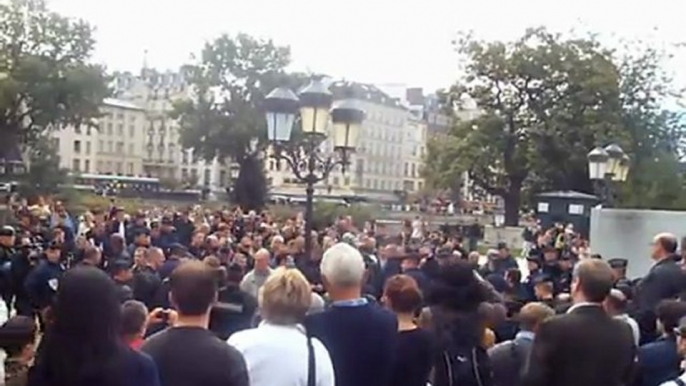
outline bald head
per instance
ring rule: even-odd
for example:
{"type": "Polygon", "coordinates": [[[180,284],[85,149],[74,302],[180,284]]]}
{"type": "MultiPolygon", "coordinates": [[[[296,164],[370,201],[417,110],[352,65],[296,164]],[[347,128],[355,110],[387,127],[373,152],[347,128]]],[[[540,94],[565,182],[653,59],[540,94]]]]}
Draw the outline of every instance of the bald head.
{"type": "Polygon", "coordinates": [[[671,256],[676,253],[678,244],[676,236],[670,233],[660,233],[654,237],[653,241],[653,245],[652,258],[657,261],[660,261],[671,256]]]}
{"type": "Polygon", "coordinates": [[[255,264],[255,269],[259,272],[266,272],[269,268],[269,264],[271,256],[270,252],[266,248],[261,248],[256,252],[254,256],[255,264]]]}
{"type": "Polygon", "coordinates": [[[165,260],[164,252],[161,248],[153,247],[148,249],[145,256],[145,260],[148,266],[153,267],[151,268],[157,269],[162,266],[165,260]]]}

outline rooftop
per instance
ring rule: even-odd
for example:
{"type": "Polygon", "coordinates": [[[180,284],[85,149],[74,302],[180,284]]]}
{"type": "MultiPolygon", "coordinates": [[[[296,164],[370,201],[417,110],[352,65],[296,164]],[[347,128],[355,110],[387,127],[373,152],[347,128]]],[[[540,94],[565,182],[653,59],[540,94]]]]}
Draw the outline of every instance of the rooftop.
{"type": "Polygon", "coordinates": [[[402,103],[396,98],[393,98],[374,85],[352,82],[344,80],[339,81],[335,81],[330,85],[329,89],[334,96],[334,99],[354,99],[363,100],[387,106],[401,109],[405,109],[402,103]]]}
{"type": "Polygon", "coordinates": [[[126,109],[139,110],[143,110],[143,108],[131,102],[119,99],[107,98],[103,99],[103,104],[107,106],[122,108],[126,109]]]}

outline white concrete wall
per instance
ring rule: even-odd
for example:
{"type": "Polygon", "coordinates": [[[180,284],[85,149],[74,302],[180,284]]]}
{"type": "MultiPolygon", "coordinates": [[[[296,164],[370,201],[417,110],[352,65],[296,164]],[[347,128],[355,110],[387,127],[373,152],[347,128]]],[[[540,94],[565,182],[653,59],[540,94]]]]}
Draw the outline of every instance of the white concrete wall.
{"type": "Polygon", "coordinates": [[[669,232],[675,234],[679,240],[686,234],[686,212],[612,209],[593,208],[591,213],[590,234],[591,253],[598,253],[602,255],[604,260],[615,258],[624,258],[629,260],[628,271],[628,277],[633,278],[644,276],[653,264],[650,258],[652,240],[655,235],[662,232],[669,232]]]}

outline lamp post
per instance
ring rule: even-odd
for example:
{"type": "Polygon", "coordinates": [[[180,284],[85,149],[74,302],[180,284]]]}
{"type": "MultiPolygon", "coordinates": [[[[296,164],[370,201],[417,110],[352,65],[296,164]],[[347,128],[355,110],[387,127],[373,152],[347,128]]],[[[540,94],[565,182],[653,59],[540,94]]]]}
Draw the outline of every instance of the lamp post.
{"type": "Polygon", "coordinates": [[[626,181],[628,175],[630,164],[630,159],[624,152],[618,144],[610,144],[604,148],[600,147],[596,147],[589,152],[588,157],[589,177],[594,183],[594,188],[596,192],[601,198],[602,202],[609,206],[612,206],[614,197],[613,190],[613,185],[617,183],[621,183],[626,181]]]}
{"type": "Polygon", "coordinates": [[[314,185],[328,178],[336,166],[340,165],[343,174],[351,161],[350,156],[354,153],[361,124],[364,119],[364,112],[350,100],[337,101],[334,106],[332,94],[321,81],[315,80],[299,92],[299,97],[288,88],[277,88],[267,95],[265,103],[268,137],[273,150],[271,156],[279,162],[285,160],[297,180],[306,184],[305,231],[305,252],[309,259],[312,251],[312,229],[314,185]],[[322,149],[322,145],[328,136],[332,139],[334,152],[330,154],[322,149]],[[298,119],[303,132],[296,137],[292,137],[293,126],[298,119]]]}

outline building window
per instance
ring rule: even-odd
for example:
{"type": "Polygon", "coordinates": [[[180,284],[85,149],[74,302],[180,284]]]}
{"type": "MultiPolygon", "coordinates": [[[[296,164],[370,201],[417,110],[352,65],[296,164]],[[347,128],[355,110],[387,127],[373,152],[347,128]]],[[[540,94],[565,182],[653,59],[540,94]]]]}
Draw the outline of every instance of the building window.
{"type": "Polygon", "coordinates": [[[98,152],[103,152],[104,150],[104,142],[103,140],[99,140],[98,143],[98,152]]]}
{"type": "Polygon", "coordinates": [[[197,169],[191,169],[191,178],[193,181],[197,181],[198,177],[197,169]]]}
{"type": "Polygon", "coordinates": [[[116,162],[116,174],[119,175],[123,174],[123,166],[122,162],[116,162]]]}
{"type": "Polygon", "coordinates": [[[122,112],[118,112],[116,116],[118,120],[123,120],[124,118],[124,114],[122,112]]]}
{"type": "Polygon", "coordinates": [[[226,184],[226,172],[225,170],[221,170],[220,173],[220,178],[219,180],[220,186],[225,186],[226,184]]]}
{"type": "Polygon", "coordinates": [[[117,129],[117,135],[119,136],[123,136],[124,134],[124,125],[122,124],[118,124],[117,129]]]}
{"type": "Polygon", "coordinates": [[[182,163],[183,165],[187,165],[189,160],[189,156],[187,151],[183,151],[182,154],[182,163]]]}
{"type": "Polygon", "coordinates": [[[112,173],[112,162],[110,161],[106,161],[105,167],[106,173],[112,173]]]}
{"type": "Polygon", "coordinates": [[[79,154],[81,153],[81,141],[79,140],[75,140],[73,144],[73,149],[74,153],[79,154]]]}
{"type": "Polygon", "coordinates": [[[84,172],[86,173],[90,173],[90,160],[86,159],[85,161],[84,159],[84,172]]]}
{"type": "Polygon", "coordinates": [[[409,164],[406,162],[404,165],[404,175],[406,178],[409,174],[409,164]]]}
{"type": "Polygon", "coordinates": [[[72,160],[72,170],[76,172],[79,172],[80,170],[80,160],[76,158],[72,160]]]}
{"type": "Polygon", "coordinates": [[[116,148],[117,154],[123,155],[124,153],[124,143],[120,141],[118,143],[117,141],[117,146],[116,148]]]}
{"type": "Polygon", "coordinates": [[[75,126],[74,127],[74,131],[76,134],[80,134],[82,133],[81,126],[79,125],[75,126]]]}
{"type": "Polygon", "coordinates": [[[350,186],[350,179],[349,177],[345,177],[344,180],[344,185],[346,186],[350,186]]]}
{"type": "Polygon", "coordinates": [[[204,184],[205,186],[209,186],[210,185],[211,173],[210,169],[207,169],[207,167],[204,171],[204,184]]]}
{"type": "Polygon", "coordinates": [[[92,127],[90,126],[88,126],[86,130],[86,135],[90,136],[91,134],[92,127]]]}
{"type": "Polygon", "coordinates": [[[188,170],[184,168],[181,170],[182,180],[187,180],[188,178],[188,170]]]}
{"type": "Polygon", "coordinates": [[[333,177],[333,184],[334,186],[338,186],[339,184],[339,178],[337,177],[333,177]]]}
{"type": "Polygon", "coordinates": [[[386,188],[386,182],[385,180],[381,180],[380,183],[380,188],[381,190],[385,190],[386,188]]]}
{"type": "Polygon", "coordinates": [[[135,126],[133,125],[129,125],[129,135],[132,139],[135,135],[135,126]]]}
{"type": "Polygon", "coordinates": [[[423,183],[422,181],[418,181],[417,184],[418,191],[419,190],[421,191],[423,188],[423,183]]]}
{"type": "Polygon", "coordinates": [[[113,142],[114,141],[108,141],[107,146],[107,150],[110,154],[111,153],[114,151],[113,142]]]}
{"type": "Polygon", "coordinates": [[[106,131],[107,135],[112,135],[113,131],[113,125],[110,121],[108,124],[107,122],[107,129],[106,131]]]}
{"type": "Polygon", "coordinates": [[[374,179],[373,182],[373,189],[378,189],[378,180],[374,179]]]}
{"type": "Polygon", "coordinates": [[[97,161],[96,166],[97,170],[95,170],[99,173],[102,173],[103,171],[103,161],[99,161],[101,160],[97,161]]]}
{"type": "Polygon", "coordinates": [[[134,146],[136,146],[132,143],[131,142],[128,146],[128,153],[129,155],[133,155],[134,153],[134,146]]]}
{"type": "Polygon", "coordinates": [[[415,178],[416,174],[416,165],[413,163],[412,162],[411,169],[411,174],[412,178],[415,178]]]}
{"type": "Polygon", "coordinates": [[[59,150],[60,144],[60,139],[58,138],[53,138],[52,141],[52,145],[54,149],[59,150]]]}
{"type": "Polygon", "coordinates": [[[131,176],[135,174],[134,171],[134,164],[133,162],[129,162],[128,165],[128,175],[132,175],[131,176]]]}
{"type": "Polygon", "coordinates": [[[92,142],[88,141],[86,143],[85,153],[86,155],[90,155],[91,153],[91,143],[92,142]]]}

